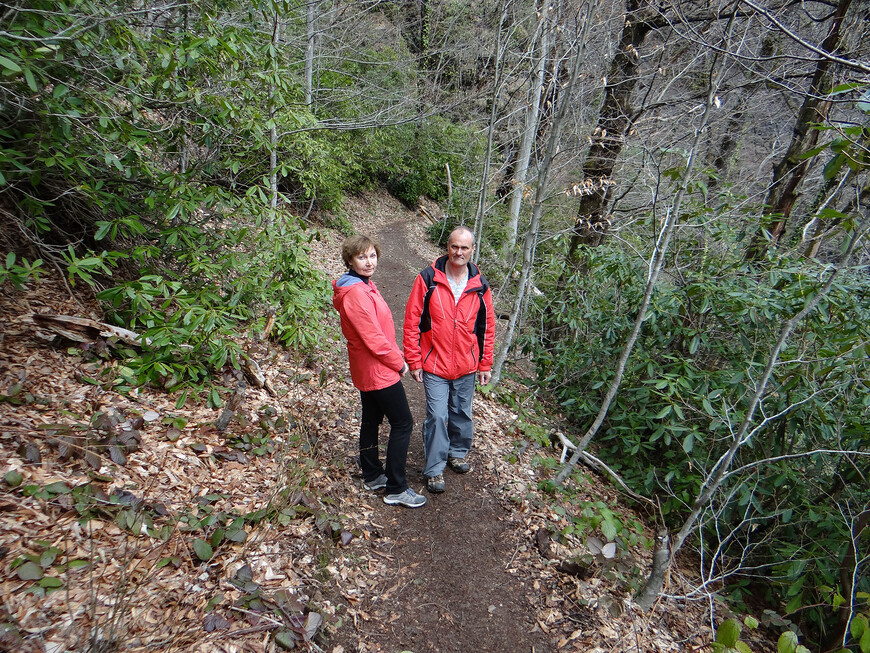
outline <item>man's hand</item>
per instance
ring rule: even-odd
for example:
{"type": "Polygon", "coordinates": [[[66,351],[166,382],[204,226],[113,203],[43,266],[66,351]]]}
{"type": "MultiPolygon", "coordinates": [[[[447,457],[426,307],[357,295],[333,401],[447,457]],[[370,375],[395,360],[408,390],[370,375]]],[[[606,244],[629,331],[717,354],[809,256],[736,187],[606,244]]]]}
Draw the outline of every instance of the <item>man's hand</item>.
{"type": "Polygon", "coordinates": [[[480,385],[484,386],[488,384],[490,380],[491,376],[491,371],[478,371],[478,380],[480,385]]]}
{"type": "Polygon", "coordinates": [[[417,383],[422,383],[423,378],[422,376],[423,372],[422,368],[414,370],[411,370],[411,375],[417,383]]]}

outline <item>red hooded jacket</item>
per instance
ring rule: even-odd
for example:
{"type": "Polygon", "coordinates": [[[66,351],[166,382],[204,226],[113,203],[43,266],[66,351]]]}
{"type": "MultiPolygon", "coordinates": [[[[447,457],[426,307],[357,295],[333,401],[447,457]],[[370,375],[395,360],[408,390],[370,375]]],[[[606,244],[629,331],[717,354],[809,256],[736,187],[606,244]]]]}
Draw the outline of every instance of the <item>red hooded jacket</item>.
{"type": "Polygon", "coordinates": [[[443,255],[416,277],[406,306],[403,330],[403,342],[406,360],[411,370],[422,369],[446,379],[451,380],[479,371],[490,371],[493,363],[495,320],[490,286],[475,264],[468,263],[469,280],[457,304],[446,275],[445,266],[448,258],[443,255]]]}
{"type": "Polygon", "coordinates": [[[362,391],[380,390],[393,385],[401,379],[400,373],[406,363],[396,341],[394,323],[389,307],[373,282],[366,283],[359,278],[346,273],[337,281],[333,282],[333,304],[340,314],[342,331],[346,339],[352,381],[355,387],[362,391]]]}

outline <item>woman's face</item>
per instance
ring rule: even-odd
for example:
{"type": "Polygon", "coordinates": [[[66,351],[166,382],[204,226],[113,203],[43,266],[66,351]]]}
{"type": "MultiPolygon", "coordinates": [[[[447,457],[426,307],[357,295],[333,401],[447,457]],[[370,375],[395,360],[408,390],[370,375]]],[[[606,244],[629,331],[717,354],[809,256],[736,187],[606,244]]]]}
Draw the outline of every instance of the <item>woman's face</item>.
{"type": "Polygon", "coordinates": [[[356,255],[351,260],[351,267],[353,271],[362,276],[369,277],[373,274],[377,266],[378,260],[377,254],[374,247],[370,247],[367,251],[356,255]]]}

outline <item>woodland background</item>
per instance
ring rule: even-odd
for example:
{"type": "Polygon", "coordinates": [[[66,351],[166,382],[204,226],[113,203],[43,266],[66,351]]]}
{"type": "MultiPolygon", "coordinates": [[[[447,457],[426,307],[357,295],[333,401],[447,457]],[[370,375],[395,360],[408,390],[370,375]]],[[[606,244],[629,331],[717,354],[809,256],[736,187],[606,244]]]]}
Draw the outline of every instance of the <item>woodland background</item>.
{"type": "MultiPolygon", "coordinates": [[[[0,4],[0,194],[3,296],[13,299],[46,278],[62,279],[67,291],[99,302],[102,321],[134,331],[133,341],[115,338],[88,350],[95,363],[91,381],[122,395],[143,387],[163,390],[179,408],[192,401],[222,408],[253,366],[246,339],[270,338],[304,361],[333,336],[320,316],[329,309],[328,284],[309,256],[316,225],[350,232],[343,202],[353,194],[381,186],[429,219],[436,244],[458,222],[474,228],[478,259],[496,289],[503,326],[491,393],[509,407],[532,389],[558,404],[564,428],[551,430],[532,414],[521,423],[522,438],[573,454],[541,456],[543,495],[571,504],[583,462],[608,471],[660,535],[656,566],[637,587],[637,604],[648,610],[661,595],[668,566],[684,555],[698,571],[690,597],[723,597],[733,609],[763,616],[813,650],[870,650],[868,556],[870,539],[868,227],[870,115],[870,6],[863,1],[560,2],[502,1],[118,2],[34,2],[0,4]]],[[[629,523],[609,508],[577,499],[555,537],[602,536],[608,553],[628,547],[629,523]]],[[[33,553],[8,562],[20,580],[39,581],[52,563],[33,553]]],[[[122,464],[124,440],[83,445],[73,438],[66,446],[86,459],[89,448],[122,464]]],[[[48,488],[23,485],[19,470],[6,473],[6,491],[15,496],[53,497],[48,488]]],[[[3,402],[21,406],[23,380],[4,372],[3,402]]]]}

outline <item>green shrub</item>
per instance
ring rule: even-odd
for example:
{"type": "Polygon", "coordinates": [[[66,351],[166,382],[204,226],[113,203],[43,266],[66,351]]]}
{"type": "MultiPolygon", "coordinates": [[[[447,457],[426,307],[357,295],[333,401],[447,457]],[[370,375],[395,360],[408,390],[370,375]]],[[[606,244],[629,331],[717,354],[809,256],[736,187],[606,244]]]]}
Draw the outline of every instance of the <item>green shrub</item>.
{"type": "MultiPolygon", "coordinates": [[[[870,498],[867,484],[860,481],[869,471],[865,457],[826,454],[822,451],[858,451],[866,448],[870,398],[865,389],[870,367],[866,352],[870,311],[864,280],[859,273],[843,273],[815,313],[798,326],[783,351],[763,402],[759,425],[739,451],[731,467],[745,471],[730,474],[705,516],[705,544],[713,554],[708,563],[735,582],[747,567],[766,575],[770,601],[789,612],[800,612],[802,626],[813,633],[823,632],[831,615],[818,607],[824,587],[838,587],[844,550],[850,539],[850,520],[870,498]]],[[[604,427],[596,438],[599,455],[639,492],[660,497],[664,514],[672,526],[680,525],[708,475],[730,444],[782,324],[799,310],[818,286],[818,270],[810,263],[782,259],[758,274],[725,255],[673,261],[680,275],[660,283],[604,427]]],[[[580,433],[585,430],[598,411],[639,304],[646,273],[645,264],[607,245],[587,252],[587,270],[565,280],[561,291],[549,288],[551,314],[565,335],[554,343],[528,338],[525,346],[534,353],[542,382],[552,389],[580,433]]],[[[865,576],[856,589],[866,593],[870,582],[865,576]]]]}

